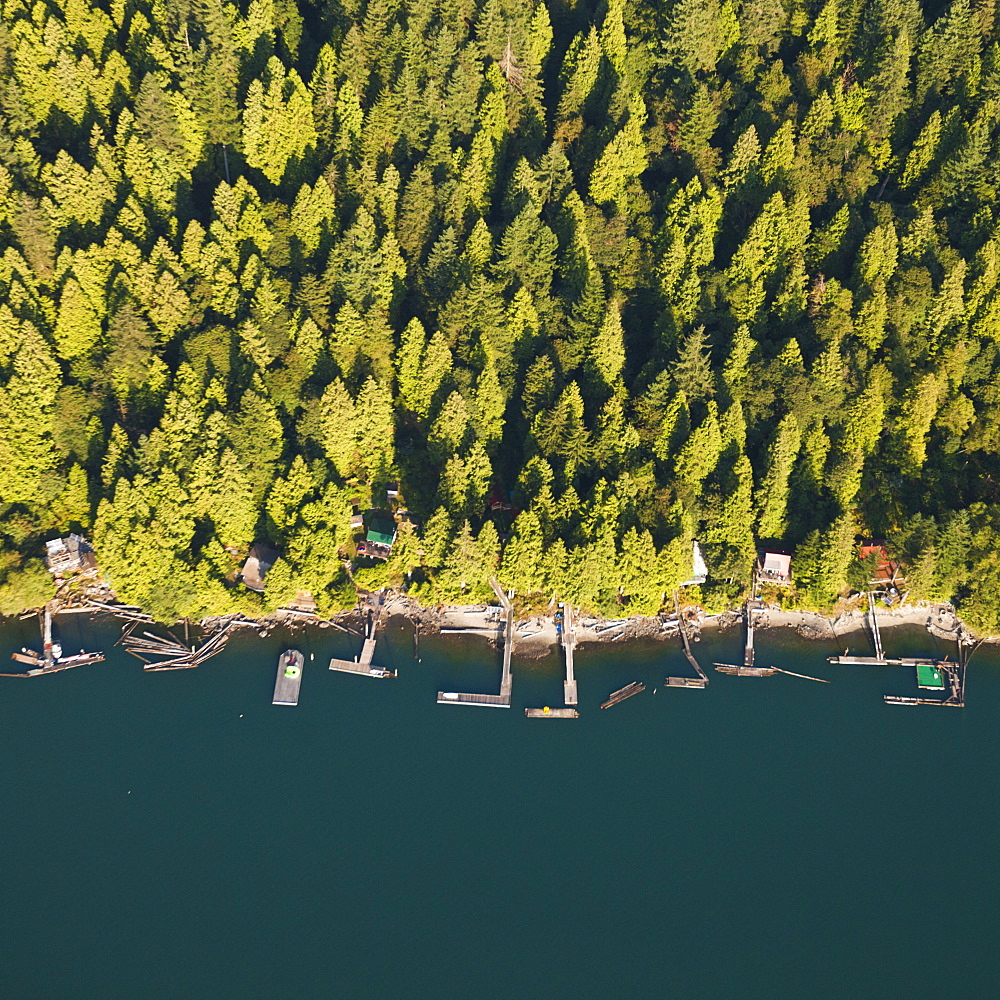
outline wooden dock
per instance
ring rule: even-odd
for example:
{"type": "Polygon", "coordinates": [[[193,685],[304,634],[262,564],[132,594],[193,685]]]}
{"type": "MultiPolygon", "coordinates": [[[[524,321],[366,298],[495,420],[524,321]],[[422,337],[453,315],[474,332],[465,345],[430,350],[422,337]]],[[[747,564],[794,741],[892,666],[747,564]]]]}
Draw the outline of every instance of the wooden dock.
{"type": "Polygon", "coordinates": [[[104,661],[104,653],[95,652],[77,654],[52,660],[50,664],[46,664],[45,660],[37,658],[33,659],[19,653],[12,654],[12,659],[28,664],[36,664],[35,668],[24,672],[12,673],[0,673],[0,677],[31,677],[52,674],[76,667],[104,661]]]}
{"type": "Polygon", "coordinates": [[[575,709],[570,707],[558,708],[542,707],[544,708],[525,708],[524,713],[527,718],[579,718],[579,712],[575,709]]]}
{"type": "Polygon", "coordinates": [[[444,692],[439,691],[437,697],[437,704],[464,704],[506,708],[510,708],[510,697],[501,695],[470,693],[444,692]]]}
{"type": "Polygon", "coordinates": [[[329,670],[377,678],[393,678],[397,676],[396,672],[360,661],[348,661],[334,658],[329,661],[329,670]]]}
{"type": "MultiPolygon", "coordinates": [[[[885,657],[873,610],[871,615],[877,655],[873,657],[847,655],[828,657],[829,662],[840,665],[902,666],[911,668],[930,667],[937,669],[946,677],[946,696],[940,699],[919,697],[888,695],[883,696],[885,704],[895,705],[934,705],[946,707],[964,707],[965,681],[967,662],[965,648],[959,639],[957,660],[911,657],[885,657]]],[[[870,594],[870,608],[874,607],[874,596],[870,594]]]]}
{"type": "Polygon", "coordinates": [[[509,595],[504,592],[496,578],[491,578],[490,583],[505,612],[504,643],[500,691],[499,695],[438,691],[437,704],[459,704],[506,708],[510,707],[512,683],[511,672],[511,659],[513,640],[513,606],[509,595]]]}
{"type": "Polygon", "coordinates": [[[329,670],[376,678],[395,678],[398,673],[372,664],[377,641],[377,630],[381,617],[381,603],[377,618],[369,609],[365,630],[365,635],[361,652],[357,660],[351,661],[335,658],[329,660],[329,670]]]}
{"type": "Polygon", "coordinates": [[[645,685],[641,682],[635,681],[613,692],[605,702],[600,705],[600,709],[607,709],[645,690],[645,685]]]}
{"type": "Polygon", "coordinates": [[[575,628],[573,618],[573,611],[569,604],[563,604],[563,615],[562,632],[561,637],[565,660],[564,703],[569,706],[578,704],[577,684],[574,673],[575,628]]]}
{"type": "Polygon", "coordinates": [[[305,657],[299,650],[290,649],[283,652],[279,658],[272,705],[297,706],[305,657]]]}

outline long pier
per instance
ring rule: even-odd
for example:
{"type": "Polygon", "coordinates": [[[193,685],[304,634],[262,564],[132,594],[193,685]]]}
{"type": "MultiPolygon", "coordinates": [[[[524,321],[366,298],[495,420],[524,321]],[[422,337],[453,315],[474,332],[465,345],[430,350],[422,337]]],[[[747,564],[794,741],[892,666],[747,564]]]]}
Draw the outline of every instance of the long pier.
{"type": "Polygon", "coordinates": [[[748,600],[745,605],[744,610],[745,628],[746,632],[744,654],[744,667],[752,668],[754,664],[755,653],[754,648],[754,634],[755,630],[754,619],[754,612],[757,608],[751,607],[751,602],[748,600]]]}
{"type": "Polygon", "coordinates": [[[575,628],[573,618],[573,611],[568,603],[563,603],[562,643],[565,660],[564,702],[568,706],[578,705],[578,699],[577,684],[574,673],[575,628]]]}
{"type": "Polygon", "coordinates": [[[505,613],[504,644],[500,690],[499,695],[438,691],[437,704],[463,704],[503,708],[510,708],[512,683],[511,672],[511,660],[513,640],[513,605],[509,596],[502,588],[496,578],[491,578],[490,583],[505,613]]]}
{"type": "Polygon", "coordinates": [[[525,708],[524,713],[527,718],[579,718],[579,712],[574,708],[569,707],[557,708],[544,707],[542,708],[525,708]]]}

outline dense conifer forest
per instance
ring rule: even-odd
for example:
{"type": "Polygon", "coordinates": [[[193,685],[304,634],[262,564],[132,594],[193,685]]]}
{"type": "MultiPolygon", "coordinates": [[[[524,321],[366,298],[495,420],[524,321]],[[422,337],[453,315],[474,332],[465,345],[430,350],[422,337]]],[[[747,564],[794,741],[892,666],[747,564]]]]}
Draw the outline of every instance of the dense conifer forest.
{"type": "Polygon", "coordinates": [[[825,606],[857,578],[856,536],[884,537],[905,562],[911,598],[956,599],[969,621],[994,630],[1000,623],[1000,227],[997,210],[1000,53],[996,2],[891,0],[238,0],[0,0],[0,612],[43,602],[54,587],[40,560],[47,537],[83,531],[117,595],[164,617],[277,608],[305,588],[325,614],[354,602],[355,586],[403,585],[425,602],[483,599],[493,572],[522,595],[553,594],[594,611],[656,612],[663,595],[691,574],[691,539],[699,538],[710,571],[700,599],[722,605],[747,587],[759,543],[792,552],[797,604],[825,606]],[[389,482],[406,510],[389,560],[357,559],[350,510],[385,507],[389,482]],[[252,541],[280,549],[262,598],[233,584],[252,541]]]}

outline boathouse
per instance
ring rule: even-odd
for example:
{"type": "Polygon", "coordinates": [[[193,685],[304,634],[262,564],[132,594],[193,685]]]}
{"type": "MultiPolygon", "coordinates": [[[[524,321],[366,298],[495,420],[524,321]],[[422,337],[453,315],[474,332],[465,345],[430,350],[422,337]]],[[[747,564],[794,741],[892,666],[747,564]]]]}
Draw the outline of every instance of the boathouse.
{"type": "Polygon", "coordinates": [[[46,542],[46,550],[45,563],[50,572],[57,576],[64,576],[74,573],[96,570],[97,565],[94,551],[85,538],[78,534],[72,534],[65,538],[58,538],[46,542]]]}
{"type": "Polygon", "coordinates": [[[786,586],[790,584],[792,580],[790,561],[791,557],[787,554],[774,552],[764,552],[758,564],[757,576],[760,583],[786,586]]]}
{"type": "Polygon", "coordinates": [[[242,582],[247,588],[261,593],[265,590],[265,576],[281,553],[260,542],[251,545],[248,556],[241,573],[242,582]]]}

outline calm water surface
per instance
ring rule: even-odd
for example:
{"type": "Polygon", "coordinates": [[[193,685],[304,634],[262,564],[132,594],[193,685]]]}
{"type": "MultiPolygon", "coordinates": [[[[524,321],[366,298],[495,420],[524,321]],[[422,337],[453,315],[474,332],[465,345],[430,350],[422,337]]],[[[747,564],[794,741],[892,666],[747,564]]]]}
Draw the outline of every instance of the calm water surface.
{"type": "MultiPolygon", "coordinates": [[[[451,636],[423,640],[416,663],[409,630],[394,623],[375,660],[400,672],[394,682],[329,673],[326,658],[355,654],[361,644],[316,628],[294,640],[307,656],[299,707],[271,707],[276,658],[288,637],[235,637],[226,652],[196,671],[143,675],[138,662],[112,647],[118,626],[62,618],[64,646],[107,649],[108,662],[30,681],[0,679],[0,814],[5,834],[0,998],[646,998],[972,998],[996,996],[1000,959],[996,943],[1000,810],[995,771],[1000,743],[1000,656],[976,652],[964,711],[885,707],[882,693],[915,694],[912,672],[899,668],[835,668],[823,660],[834,648],[775,631],[759,634],[758,661],[832,678],[833,684],[714,676],[707,691],[664,690],[663,677],[686,669],[676,644],[615,644],[577,654],[582,717],[577,720],[526,720],[522,706],[562,703],[560,660],[515,661],[512,711],[435,705],[437,689],[497,690],[500,658],[482,643],[451,636]],[[649,691],[604,713],[596,708],[610,691],[636,678],[649,691]]],[[[920,630],[887,630],[887,649],[909,655],[947,651],[920,630]]],[[[739,656],[742,636],[734,630],[700,643],[704,663],[739,656]]],[[[0,629],[0,657],[37,638],[31,622],[0,629]]]]}

